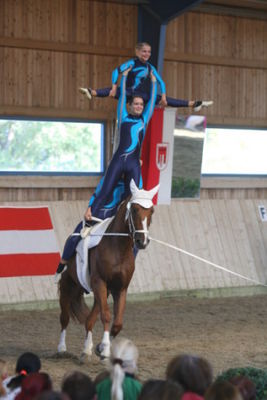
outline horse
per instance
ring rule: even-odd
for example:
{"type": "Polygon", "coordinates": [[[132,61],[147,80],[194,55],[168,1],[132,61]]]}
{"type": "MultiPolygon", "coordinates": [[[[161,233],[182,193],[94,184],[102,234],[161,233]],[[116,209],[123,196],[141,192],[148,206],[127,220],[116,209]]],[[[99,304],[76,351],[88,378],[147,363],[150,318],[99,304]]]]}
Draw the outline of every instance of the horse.
{"type": "Polygon", "coordinates": [[[60,316],[61,331],[58,349],[59,353],[66,351],[66,330],[71,316],[85,326],[86,336],[82,353],[81,359],[90,358],[93,348],[93,340],[92,331],[99,313],[102,321],[104,331],[102,340],[96,347],[95,353],[102,359],[109,357],[111,340],[118,335],[123,326],[123,318],[126,302],[127,290],[135,269],[134,246],[138,249],[145,249],[149,242],[148,231],[154,210],[152,199],[159,189],[159,185],[148,191],[137,188],[133,179],[130,183],[131,195],[120,204],[116,213],[106,232],[97,246],[89,250],[88,255],[90,274],[90,283],[94,298],[92,309],[90,311],[84,299],[85,290],[78,280],[76,267],[76,256],[69,260],[67,267],[61,276],[59,283],[59,299],[61,311],[60,316]],[[113,299],[113,321],[110,332],[111,314],[107,300],[110,293],[113,299]]]}

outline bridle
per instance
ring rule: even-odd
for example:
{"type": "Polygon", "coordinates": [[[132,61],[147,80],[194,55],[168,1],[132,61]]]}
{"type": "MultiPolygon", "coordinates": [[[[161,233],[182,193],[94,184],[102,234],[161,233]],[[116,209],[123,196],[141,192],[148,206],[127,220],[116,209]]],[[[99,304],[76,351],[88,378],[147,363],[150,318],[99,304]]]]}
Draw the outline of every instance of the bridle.
{"type": "Polygon", "coordinates": [[[136,229],[134,223],[133,217],[132,214],[131,205],[134,204],[134,201],[129,200],[126,206],[126,209],[125,220],[128,221],[128,225],[130,234],[134,240],[136,234],[138,233],[142,233],[146,236],[147,235],[148,237],[149,231],[146,229],[136,229]]]}

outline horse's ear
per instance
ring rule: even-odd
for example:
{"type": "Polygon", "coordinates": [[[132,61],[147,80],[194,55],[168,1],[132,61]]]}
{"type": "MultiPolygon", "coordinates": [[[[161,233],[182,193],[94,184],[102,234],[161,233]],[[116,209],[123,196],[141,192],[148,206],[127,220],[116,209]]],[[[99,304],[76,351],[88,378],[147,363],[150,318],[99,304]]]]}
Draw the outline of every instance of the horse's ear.
{"type": "Polygon", "coordinates": [[[152,200],[154,196],[155,196],[159,189],[160,185],[159,183],[158,185],[153,188],[149,191],[149,196],[151,199],[152,200]]]}
{"type": "Polygon", "coordinates": [[[132,195],[133,195],[139,191],[139,189],[136,185],[134,179],[131,179],[130,184],[130,188],[132,195]]]}

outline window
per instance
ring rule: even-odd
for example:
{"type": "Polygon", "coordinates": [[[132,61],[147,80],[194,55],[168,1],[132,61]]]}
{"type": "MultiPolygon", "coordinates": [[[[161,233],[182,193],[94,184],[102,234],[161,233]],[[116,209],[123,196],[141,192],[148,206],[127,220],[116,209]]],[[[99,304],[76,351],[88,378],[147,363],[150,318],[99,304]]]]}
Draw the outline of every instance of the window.
{"type": "Polygon", "coordinates": [[[104,168],[104,124],[99,122],[44,120],[0,119],[0,174],[37,174],[35,175],[47,174],[55,175],[59,174],[99,174],[103,172],[104,168]]]}
{"type": "Polygon", "coordinates": [[[266,154],[267,144],[267,130],[260,129],[228,128],[219,128],[211,127],[206,129],[206,136],[204,146],[202,168],[202,175],[234,175],[243,176],[248,175],[263,176],[267,176],[267,158],[266,154]]]}
{"type": "Polygon", "coordinates": [[[200,193],[200,182],[203,147],[206,125],[206,117],[203,116],[191,115],[187,117],[177,114],[174,135],[173,160],[172,183],[172,197],[183,198],[198,198],[200,193]]]}

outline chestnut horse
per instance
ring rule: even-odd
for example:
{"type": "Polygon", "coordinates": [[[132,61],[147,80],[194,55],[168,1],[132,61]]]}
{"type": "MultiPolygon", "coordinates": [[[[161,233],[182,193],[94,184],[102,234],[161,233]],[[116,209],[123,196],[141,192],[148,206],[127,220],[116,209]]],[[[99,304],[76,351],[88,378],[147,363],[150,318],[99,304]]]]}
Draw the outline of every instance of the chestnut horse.
{"type": "Polygon", "coordinates": [[[132,179],[130,187],[132,195],[120,204],[116,214],[99,244],[90,250],[88,256],[90,268],[90,283],[95,298],[91,312],[85,303],[83,295],[85,291],[78,280],[76,269],[76,256],[69,261],[67,269],[63,272],[59,284],[61,315],[60,313],[61,333],[58,351],[62,352],[66,351],[66,329],[69,322],[70,316],[85,324],[86,337],[82,354],[82,359],[92,354],[93,345],[92,330],[100,312],[101,319],[104,330],[102,341],[97,347],[96,352],[101,358],[110,357],[110,340],[116,336],[122,328],[126,300],[127,290],[135,269],[135,259],[133,251],[134,245],[139,249],[144,249],[149,242],[148,231],[153,211],[152,199],[158,190],[159,186],[147,191],[138,189],[132,179]],[[110,331],[111,314],[108,306],[107,299],[110,292],[113,298],[113,323],[110,331]]]}

